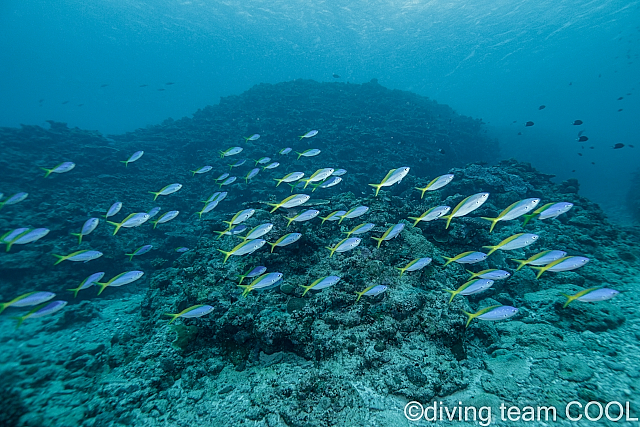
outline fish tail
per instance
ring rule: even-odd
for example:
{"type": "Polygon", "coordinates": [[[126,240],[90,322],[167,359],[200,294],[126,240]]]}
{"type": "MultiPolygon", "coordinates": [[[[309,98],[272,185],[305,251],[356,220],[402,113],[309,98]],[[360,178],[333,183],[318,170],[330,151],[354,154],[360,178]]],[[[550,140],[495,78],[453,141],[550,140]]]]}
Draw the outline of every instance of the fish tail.
{"type": "Polygon", "coordinates": [[[377,244],[377,248],[379,248],[381,243],[384,240],[381,238],[372,237],[372,239],[376,240],[378,242],[377,244]]]}
{"type": "Polygon", "coordinates": [[[349,236],[354,232],[352,231],[345,231],[347,232],[342,232],[346,234],[347,234],[347,238],[351,237],[349,236]]]}
{"type": "Polygon", "coordinates": [[[568,299],[567,300],[564,304],[563,307],[564,308],[566,308],[570,303],[576,299],[578,298],[574,296],[573,296],[563,293],[560,294],[568,299]]]}
{"type": "Polygon", "coordinates": [[[44,170],[46,172],[44,176],[44,178],[46,178],[52,173],[53,169],[48,169],[41,167],[40,169],[44,170]]]}
{"type": "Polygon", "coordinates": [[[271,245],[271,248],[270,253],[273,253],[273,251],[277,244],[277,242],[275,243],[265,242],[270,245],[271,245]]]}
{"type": "Polygon", "coordinates": [[[446,262],[443,266],[443,267],[446,266],[452,262],[453,262],[453,258],[448,257],[444,257],[443,255],[443,257],[446,261],[446,262]]]}
{"type": "Polygon", "coordinates": [[[277,181],[276,187],[278,187],[281,183],[283,181],[282,179],[278,179],[274,178],[275,181],[277,181]]]}
{"type": "Polygon", "coordinates": [[[219,151],[220,155],[220,158],[224,158],[224,153],[225,155],[224,151],[219,151]]]}
{"type": "Polygon", "coordinates": [[[180,315],[179,313],[177,314],[168,313],[164,313],[165,316],[170,316],[172,318],[169,322],[168,324],[170,324],[176,320],[180,315]]]}
{"type": "Polygon", "coordinates": [[[242,288],[243,288],[242,296],[245,297],[248,295],[248,294],[252,289],[250,285],[237,285],[242,288]]]}
{"type": "Polygon", "coordinates": [[[305,289],[302,295],[302,297],[313,287],[311,286],[306,286],[300,285],[301,287],[305,289]]]}
{"type": "Polygon", "coordinates": [[[465,270],[470,274],[471,274],[471,277],[468,279],[470,280],[478,276],[478,274],[473,272],[469,270],[465,270]]]}
{"type": "Polygon", "coordinates": [[[396,269],[400,271],[400,276],[401,278],[403,274],[406,269],[404,268],[395,267],[396,269]]]}
{"type": "Polygon", "coordinates": [[[125,164],[125,167],[129,167],[128,166],[129,161],[128,160],[126,161],[120,161],[120,162],[125,164]]]}
{"type": "Polygon", "coordinates": [[[82,240],[83,234],[81,233],[69,233],[74,236],[78,236],[78,245],[80,245],[82,240]]]}
{"type": "Polygon", "coordinates": [[[538,267],[530,266],[530,268],[537,272],[536,277],[536,279],[540,277],[545,270],[544,267],[538,267]]]}
{"type": "Polygon", "coordinates": [[[0,210],[4,207],[5,203],[6,202],[0,202],[0,210]]]}
{"type": "Polygon", "coordinates": [[[309,184],[310,180],[308,179],[303,179],[299,181],[304,181],[305,183],[305,184],[303,188],[304,189],[306,189],[309,184]]]}
{"type": "Polygon", "coordinates": [[[55,265],[56,265],[67,259],[65,256],[58,255],[56,254],[51,254],[58,259],[54,264],[55,265]]]}
{"type": "Polygon", "coordinates": [[[0,313],[2,313],[9,305],[9,303],[0,303],[0,313]]]}
{"type": "Polygon", "coordinates": [[[280,207],[280,205],[279,204],[275,204],[267,203],[267,205],[275,207],[269,212],[272,213],[280,207]]]}
{"type": "Polygon", "coordinates": [[[519,265],[516,269],[515,271],[518,271],[524,267],[527,263],[527,261],[526,260],[512,259],[510,260],[517,262],[519,265]]]}
{"type": "Polygon", "coordinates": [[[81,291],[80,287],[72,289],[67,289],[67,291],[73,292],[74,296],[74,298],[76,298],[79,291],[80,289],[81,291]]]}
{"type": "MultiPolygon", "coordinates": [[[[154,224],[153,227],[154,230],[157,226],[159,220],[157,220],[152,224],[154,224]]],[[[201,218],[201,215],[200,216],[201,218]]]]}
{"type": "Polygon", "coordinates": [[[115,226],[116,227],[113,233],[113,235],[116,235],[120,228],[122,224],[121,223],[117,223],[109,221],[106,222],[108,223],[115,226]]]}
{"type": "Polygon", "coordinates": [[[96,282],[95,285],[99,286],[100,288],[97,295],[99,296],[106,288],[107,287],[108,287],[110,283],[109,282],[101,283],[96,282]]]}
{"type": "Polygon", "coordinates": [[[132,261],[132,259],[135,254],[136,253],[132,253],[130,254],[125,254],[125,256],[129,256],[130,260],[129,258],[129,261],[132,261]]]}
{"type": "Polygon", "coordinates": [[[456,291],[451,290],[447,289],[442,289],[446,292],[450,293],[451,295],[451,296],[448,302],[450,304],[455,296],[459,293],[456,291]]]}
{"type": "Polygon", "coordinates": [[[294,222],[295,217],[293,218],[286,218],[288,221],[287,226],[288,228],[293,220],[294,222]]]}
{"type": "Polygon", "coordinates": [[[355,291],[354,293],[358,295],[358,296],[356,300],[356,304],[364,294],[366,292],[362,291],[362,292],[355,291]]]}
{"type": "Polygon", "coordinates": [[[526,214],[522,216],[525,218],[523,223],[522,225],[524,228],[527,224],[536,214],[526,214]]]}
{"type": "Polygon", "coordinates": [[[416,189],[420,191],[421,191],[421,200],[424,196],[424,192],[425,193],[428,187],[423,188],[413,187],[416,189]]]}
{"type": "Polygon", "coordinates": [[[299,152],[295,152],[297,155],[298,153],[298,156],[296,160],[299,160],[302,155],[303,154],[299,152]]]}
{"type": "MultiPolygon", "coordinates": [[[[204,212],[200,211],[195,213],[199,215],[199,217],[200,221],[203,213],[204,212]]],[[[154,226],[155,228],[155,225],[154,226]]]]}
{"type": "Polygon", "coordinates": [[[331,258],[337,248],[329,247],[324,247],[329,250],[330,250],[331,254],[330,252],[330,256],[331,258]]]}
{"type": "Polygon", "coordinates": [[[413,226],[415,227],[418,223],[420,220],[420,218],[418,217],[408,217],[408,219],[413,220],[415,220],[413,226]]]}
{"type": "Polygon", "coordinates": [[[28,316],[12,316],[11,318],[17,321],[16,327],[16,331],[19,328],[27,317],[28,316]]]}
{"type": "Polygon", "coordinates": [[[13,242],[6,242],[6,252],[9,252],[13,244],[13,242]]]}
{"type": "Polygon", "coordinates": [[[483,246],[483,248],[490,249],[490,250],[487,254],[488,257],[490,255],[498,249],[498,246],[483,246]]]}
{"type": "Polygon", "coordinates": [[[225,257],[223,263],[224,264],[225,264],[229,257],[230,255],[231,257],[231,251],[227,252],[220,249],[217,250],[219,251],[225,255],[225,257]]]}
{"type": "Polygon", "coordinates": [[[153,200],[155,201],[159,195],[161,193],[159,192],[150,192],[152,191],[148,192],[155,195],[153,200]]]}
{"type": "Polygon", "coordinates": [[[377,197],[378,193],[379,193],[380,189],[382,186],[382,184],[368,184],[368,185],[373,187],[376,188],[375,196],[373,197],[377,197]]]}
{"type": "Polygon", "coordinates": [[[476,316],[476,314],[467,312],[463,310],[462,311],[463,313],[468,316],[468,319],[466,323],[465,327],[468,327],[471,322],[476,316]]]}
{"type": "Polygon", "coordinates": [[[499,220],[498,218],[482,217],[481,218],[483,219],[491,222],[490,230],[490,234],[492,232],[496,224],[499,220]]]}
{"type": "Polygon", "coordinates": [[[448,220],[447,221],[446,224],[445,229],[448,229],[449,226],[452,219],[453,219],[452,215],[446,215],[439,218],[444,219],[448,220]]]}

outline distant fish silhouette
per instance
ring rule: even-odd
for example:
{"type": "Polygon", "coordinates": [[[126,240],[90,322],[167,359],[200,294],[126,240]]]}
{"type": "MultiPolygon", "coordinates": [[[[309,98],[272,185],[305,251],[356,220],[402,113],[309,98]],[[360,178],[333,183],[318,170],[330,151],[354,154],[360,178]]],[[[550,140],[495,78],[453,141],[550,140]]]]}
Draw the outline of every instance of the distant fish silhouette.
{"type": "Polygon", "coordinates": [[[340,78],[340,75],[334,73],[332,76],[337,79],[340,78]]]}
{"type": "Polygon", "coordinates": [[[40,98],[39,103],[43,103],[45,100],[46,99],[41,99],[40,98]]]}
{"type": "Polygon", "coordinates": [[[173,82],[168,82],[164,84],[168,86],[170,85],[173,85],[175,83],[173,82]]]}
{"type": "Polygon", "coordinates": [[[589,138],[586,136],[580,136],[577,140],[580,142],[584,142],[588,140],[589,138]]]}
{"type": "Polygon", "coordinates": [[[583,156],[583,154],[582,153],[578,153],[579,156],[583,156]]]}
{"type": "Polygon", "coordinates": [[[156,90],[160,91],[165,91],[165,89],[163,88],[160,88],[156,90]]]}
{"type": "Polygon", "coordinates": [[[85,104],[79,104],[76,106],[81,107],[85,104]]]}
{"type": "Polygon", "coordinates": [[[530,121],[528,121],[525,123],[525,127],[529,127],[534,125],[534,122],[530,121]]]}
{"type": "Polygon", "coordinates": [[[583,123],[583,121],[581,120],[576,120],[571,124],[576,125],[582,125],[583,123]]]}
{"type": "Polygon", "coordinates": [[[631,148],[634,148],[634,145],[629,144],[628,146],[631,148]]]}
{"type": "Polygon", "coordinates": [[[520,132],[518,132],[518,135],[522,135],[522,133],[520,132]]]}
{"type": "Polygon", "coordinates": [[[545,109],[547,107],[544,105],[540,105],[538,109],[541,110],[545,109]]]}
{"type": "Polygon", "coordinates": [[[99,87],[103,88],[108,86],[110,84],[103,84],[99,87]]]}
{"type": "Polygon", "coordinates": [[[623,111],[623,109],[618,109],[618,113],[619,112],[623,111]]]}
{"type": "MultiPolygon", "coordinates": [[[[517,123],[517,120],[515,120],[511,123],[517,123]]],[[[450,119],[450,121],[451,121],[451,120],[450,119]]]]}
{"type": "Polygon", "coordinates": [[[145,84],[141,84],[143,85],[139,85],[139,87],[146,87],[149,85],[145,84]]]}
{"type": "Polygon", "coordinates": [[[625,145],[621,143],[616,143],[613,147],[613,149],[620,149],[624,147],[625,145]]]}
{"type": "Polygon", "coordinates": [[[67,101],[62,102],[63,105],[69,103],[68,99],[67,101]]]}
{"type": "Polygon", "coordinates": [[[623,97],[619,97],[617,100],[619,101],[620,100],[625,99],[623,97]]]}

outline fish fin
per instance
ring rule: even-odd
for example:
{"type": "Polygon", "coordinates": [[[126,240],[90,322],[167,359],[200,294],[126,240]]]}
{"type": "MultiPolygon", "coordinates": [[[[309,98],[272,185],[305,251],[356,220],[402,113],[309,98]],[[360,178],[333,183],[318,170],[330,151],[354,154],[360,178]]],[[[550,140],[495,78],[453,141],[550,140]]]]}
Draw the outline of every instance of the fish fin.
{"type": "Polygon", "coordinates": [[[159,195],[161,193],[159,192],[150,192],[152,191],[148,192],[155,195],[153,200],[155,201],[159,195]]]}
{"type": "Polygon", "coordinates": [[[44,170],[46,172],[44,176],[44,178],[46,178],[52,173],[53,169],[48,169],[41,167],[40,169],[44,170]]]}
{"type": "Polygon", "coordinates": [[[295,217],[293,218],[284,218],[288,220],[287,226],[288,228],[293,220],[294,222],[295,217]]]}
{"type": "Polygon", "coordinates": [[[488,257],[490,255],[498,249],[498,246],[483,246],[482,248],[490,249],[490,250],[487,254],[488,257]]]}
{"type": "Polygon", "coordinates": [[[311,286],[306,286],[300,285],[301,287],[305,289],[302,295],[302,297],[313,287],[311,286]]]}
{"type": "Polygon", "coordinates": [[[125,256],[129,256],[130,257],[129,261],[132,261],[132,259],[135,254],[136,253],[133,253],[129,254],[125,254],[125,256]]]}
{"type": "Polygon", "coordinates": [[[447,289],[442,289],[446,292],[450,293],[451,295],[451,296],[448,302],[450,304],[455,296],[459,293],[456,291],[451,290],[447,289]]]}
{"type": "Polygon", "coordinates": [[[17,330],[22,324],[26,318],[28,316],[12,316],[11,318],[15,320],[17,320],[16,329],[17,330]]]}
{"type": "Polygon", "coordinates": [[[453,219],[452,215],[445,215],[438,218],[442,219],[446,219],[447,220],[446,224],[445,229],[448,229],[449,226],[452,219],[453,219]]]}
{"type": "Polygon", "coordinates": [[[378,242],[377,247],[378,248],[379,248],[381,243],[383,240],[382,236],[381,238],[372,237],[372,239],[376,240],[378,242]]]}
{"type": "Polygon", "coordinates": [[[278,187],[281,183],[283,181],[282,179],[278,179],[274,178],[275,181],[277,181],[276,187],[278,187]]]}
{"type": "Polygon", "coordinates": [[[177,319],[180,315],[180,313],[176,314],[168,313],[164,313],[164,315],[172,317],[168,324],[170,324],[177,319]]]}
{"type": "Polygon", "coordinates": [[[403,274],[406,269],[397,267],[395,267],[396,269],[400,271],[400,276],[401,278],[403,274]]]}
{"type": "Polygon", "coordinates": [[[560,294],[568,299],[567,300],[564,304],[563,307],[564,308],[566,308],[570,303],[576,299],[576,297],[563,293],[560,294]]]}
{"type": "Polygon", "coordinates": [[[443,267],[446,266],[452,262],[453,262],[453,258],[449,257],[444,257],[443,255],[443,257],[446,261],[446,262],[443,266],[443,267]]]}
{"type": "Polygon", "coordinates": [[[81,233],[70,233],[71,235],[76,236],[79,238],[78,243],[79,246],[81,243],[83,234],[81,233]]]}
{"type": "Polygon", "coordinates": [[[475,314],[467,312],[463,310],[462,311],[463,313],[468,316],[468,319],[466,323],[465,328],[468,327],[471,322],[476,316],[475,314]]]}
{"type": "Polygon", "coordinates": [[[365,291],[360,292],[356,291],[354,293],[358,295],[358,298],[356,300],[356,304],[364,294],[365,291]]]}
{"type": "Polygon", "coordinates": [[[421,191],[421,200],[424,196],[424,193],[427,191],[428,187],[429,186],[422,188],[417,187],[413,187],[416,189],[420,191],[421,191]]]}
{"type": "Polygon", "coordinates": [[[531,219],[533,219],[534,216],[536,216],[536,214],[526,214],[522,216],[525,218],[525,219],[522,225],[523,229],[531,219]]]}
{"type": "Polygon", "coordinates": [[[527,263],[527,261],[526,260],[512,259],[510,260],[514,261],[519,264],[515,271],[518,271],[524,267],[527,263]]]}
{"type": "Polygon", "coordinates": [[[532,269],[537,272],[536,277],[536,279],[539,278],[544,271],[544,267],[542,267],[528,266],[532,269]]]}
{"type": "Polygon", "coordinates": [[[271,245],[271,248],[270,253],[273,253],[273,251],[277,244],[277,242],[275,243],[265,242],[270,245],[271,245]]]}
{"type": "Polygon", "coordinates": [[[467,273],[471,274],[471,277],[468,279],[470,280],[478,276],[477,275],[477,274],[469,270],[464,269],[468,272],[467,273]]]}
{"type": "Polygon", "coordinates": [[[100,290],[99,290],[97,295],[99,296],[106,288],[107,287],[109,286],[109,282],[102,283],[96,282],[95,285],[100,287],[100,290]]]}
{"type": "Polygon", "coordinates": [[[78,294],[79,290],[81,290],[80,288],[76,288],[72,289],[68,289],[66,290],[74,293],[74,298],[78,297],[77,296],[77,292],[78,294]]]}
{"type": "Polygon", "coordinates": [[[121,223],[117,223],[110,221],[105,221],[108,223],[115,226],[116,227],[113,233],[113,235],[117,235],[116,234],[119,230],[121,226],[121,223]]]}
{"type": "Polygon", "coordinates": [[[231,251],[227,252],[220,249],[216,249],[225,255],[225,257],[223,263],[224,265],[231,254],[231,251]]]}
{"type": "Polygon", "coordinates": [[[58,259],[58,260],[53,264],[56,265],[60,263],[65,260],[66,260],[66,257],[64,256],[59,255],[55,254],[51,254],[58,259]]]}
{"type": "Polygon", "coordinates": [[[128,163],[130,162],[126,161],[120,161],[120,162],[125,164],[125,167],[128,167],[128,163]]]}
{"type": "Polygon", "coordinates": [[[499,220],[499,218],[481,217],[483,219],[491,222],[490,233],[492,232],[495,226],[499,220]]]}
{"type": "Polygon", "coordinates": [[[334,253],[336,249],[336,248],[329,247],[325,247],[325,248],[330,250],[331,251],[330,256],[331,258],[334,253]]]}
{"type": "Polygon", "coordinates": [[[0,313],[1,313],[8,307],[8,303],[0,303],[0,313]]]}
{"type": "Polygon", "coordinates": [[[420,222],[420,218],[418,217],[408,217],[408,219],[413,220],[415,220],[413,225],[414,227],[420,222]]]}
{"type": "Polygon", "coordinates": [[[382,184],[368,184],[368,185],[373,187],[377,189],[376,190],[374,197],[377,197],[378,193],[379,193],[380,189],[382,186],[382,184]]]}
{"type": "Polygon", "coordinates": [[[274,208],[269,212],[272,213],[280,207],[280,205],[279,204],[265,203],[269,206],[273,206],[274,208]]]}

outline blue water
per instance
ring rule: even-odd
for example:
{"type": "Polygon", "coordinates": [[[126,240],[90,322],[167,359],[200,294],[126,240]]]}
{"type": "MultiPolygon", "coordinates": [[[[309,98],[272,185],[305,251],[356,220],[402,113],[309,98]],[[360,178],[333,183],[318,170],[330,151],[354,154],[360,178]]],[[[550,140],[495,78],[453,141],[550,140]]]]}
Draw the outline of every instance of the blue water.
{"type": "Polygon", "coordinates": [[[300,78],[330,81],[334,72],[344,81],[360,83],[376,78],[386,87],[413,91],[452,106],[458,113],[482,118],[501,141],[504,155],[529,161],[560,178],[576,177],[582,182],[582,193],[602,203],[611,216],[624,221],[626,216],[620,204],[628,188],[630,174],[640,158],[640,150],[609,150],[615,142],[630,144],[638,140],[634,119],[640,116],[639,90],[639,3],[622,1],[470,1],[462,2],[426,1],[233,1],[227,2],[205,1],[79,1],[51,2],[4,0],[0,6],[0,91],[2,98],[0,125],[39,124],[51,119],[106,133],[121,133],[166,119],[184,117],[224,96],[239,93],[262,81],[273,83],[300,78]],[[596,149],[578,157],[576,147],[576,129],[567,124],[576,119],[585,121],[585,134],[596,149]],[[535,126],[524,130],[523,122],[534,120],[535,126]],[[542,111],[536,110],[541,103],[548,107],[542,111]]]}

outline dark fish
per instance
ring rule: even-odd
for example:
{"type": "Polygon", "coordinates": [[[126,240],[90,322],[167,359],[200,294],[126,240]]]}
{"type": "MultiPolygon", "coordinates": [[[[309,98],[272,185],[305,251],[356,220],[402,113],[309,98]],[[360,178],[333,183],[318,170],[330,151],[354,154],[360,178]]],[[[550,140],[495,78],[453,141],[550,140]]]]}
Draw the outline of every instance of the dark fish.
{"type": "Polygon", "coordinates": [[[444,155],[445,153],[446,152],[442,149],[438,149],[438,152],[444,155]]]}
{"type": "Polygon", "coordinates": [[[165,89],[163,88],[160,88],[156,90],[160,91],[165,91],[165,89]]]}
{"type": "Polygon", "coordinates": [[[576,172],[575,168],[573,171],[572,169],[572,172],[576,172]]]}
{"type": "Polygon", "coordinates": [[[525,127],[533,126],[534,124],[535,123],[531,121],[528,121],[525,123],[525,127]]]}
{"type": "Polygon", "coordinates": [[[515,120],[511,123],[517,123],[517,121],[515,120]]]}
{"type": "Polygon", "coordinates": [[[618,109],[618,113],[619,112],[623,111],[623,109],[618,109]]]}
{"type": "Polygon", "coordinates": [[[595,165],[595,162],[591,162],[592,165],[595,165]]]}
{"type": "Polygon", "coordinates": [[[572,83],[572,82],[570,82],[569,84],[571,87],[572,83]]]}
{"type": "Polygon", "coordinates": [[[592,146],[588,148],[593,149],[596,147],[592,146]]]}
{"type": "Polygon", "coordinates": [[[582,125],[583,123],[583,121],[581,120],[576,120],[571,124],[576,125],[582,125]]]}
{"type": "Polygon", "coordinates": [[[620,149],[624,147],[625,145],[621,143],[616,143],[613,147],[613,149],[620,149]]]}
{"type": "Polygon", "coordinates": [[[39,102],[39,103],[43,103],[45,100],[44,99],[40,99],[39,102]]]}
{"type": "Polygon", "coordinates": [[[539,110],[542,110],[546,108],[546,106],[544,105],[540,105],[539,108],[539,110]]]}
{"type": "Polygon", "coordinates": [[[522,133],[520,132],[518,132],[518,135],[522,135],[522,133]]]}
{"type": "Polygon", "coordinates": [[[618,101],[623,99],[623,97],[620,97],[617,99],[618,101]]]}
{"type": "Polygon", "coordinates": [[[631,148],[634,148],[634,145],[629,144],[628,146],[631,148]]]}
{"type": "Polygon", "coordinates": [[[332,78],[340,78],[340,75],[334,73],[332,76],[334,77],[332,78]]]}
{"type": "Polygon", "coordinates": [[[579,142],[584,142],[588,140],[589,138],[586,136],[580,136],[578,139],[579,142]]]}
{"type": "Polygon", "coordinates": [[[601,74],[599,74],[598,76],[600,79],[601,75],[601,74]]]}
{"type": "Polygon", "coordinates": [[[139,85],[139,87],[146,87],[149,85],[145,84],[141,84],[143,85],[139,85]]]}
{"type": "Polygon", "coordinates": [[[69,103],[68,99],[67,101],[62,102],[63,105],[69,103]]]}
{"type": "Polygon", "coordinates": [[[169,82],[165,83],[165,85],[172,85],[175,83],[173,82],[169,82]]]}
{"type": "Polygon", "coordinates": [[[108,86],[110,84],[103,84],[99,87],[103,88],[108,86]]]}
{"type": "Polygon", "coordinates": [[[76,106],[81,107],[85,104],[79,104],[76,106]]]}
{"type": "Polygon", "coordinates": [[[583,154],[582,153],[578,153],[579,156],[583,156],[583,154]]]}

